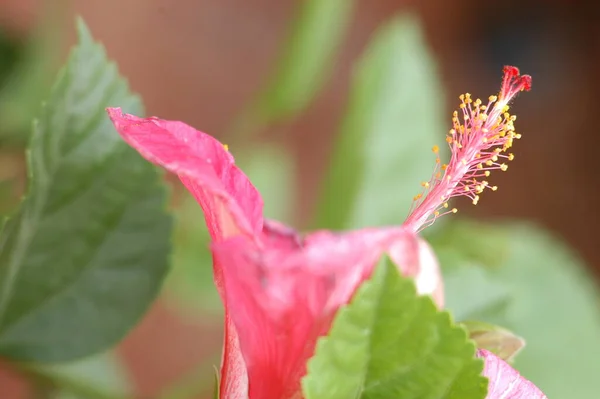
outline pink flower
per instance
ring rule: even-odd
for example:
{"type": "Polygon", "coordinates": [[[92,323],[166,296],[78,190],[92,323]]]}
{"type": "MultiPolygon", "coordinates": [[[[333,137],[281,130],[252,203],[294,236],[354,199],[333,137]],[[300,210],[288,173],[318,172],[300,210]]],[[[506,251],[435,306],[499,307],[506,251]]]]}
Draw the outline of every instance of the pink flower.
{"type": "Polygon", "coordinates": [[[221,399],[301,399],[300,380],[306,371],[306,362],[313,354],[316,340],[327,332],[337,309],[348,302],[358,286],[369,277],[376,263],[384,253],[389,255],[405,276],[413,277],[420,294],[432,294],[439,307],[443,305],[443,289],[439,268],[433,252],[415,233],[435,220],[452,196],[466,195],[477,201],[479,192],[488,187],[487,182],[478,180],[492,169],[505,169],[498,159],[513,157],[501,154],[519,135],[514,133],[513,118],[507,114],[508,103],[520,90],[529,88],[530,77],[519,76],[516,68],[506,68],[503,86],[498,98],[491,97],[487,107],[463,95],[464,126],[453,116],[454,127],[448,139],[453,155],[448,166],[441,166],[444,176],[439,172],[425,185],[426,193],[417,197],[414,210],[402,226],[338,233],[319,231],[303,237],[290,228],[263,218],[260,194],[236,165],[227,148],[215,139],[183,123],[123,114],[119,108],[109,108],[108,113],[121,136],[146,159],[176,174],[202,207],[212,240],[214,278],[225,306],[225,341],[221,368],[220,395],[221,399]]]}
{"type": "Polygon", "coordinates": [[[492,353],[485,350],[479,350],[477,356],[485,361],[483,374],[489,379],[488,392],[486,399],[547,399],[547,397],[532,383],[524,378],[515,370],[503,360],[492,353]]]}
{"type": "Polygon", "coordinates": [[[215,139],[180,122],[150,118],[144,119],[122,113],[120,109],[110,108],[108,112],[117,130],[126,141],[148,160],[176,173],[204,210],[206,222],[212,238],[213,265],[215,280],[225,306],[225,342],[221,369],[220,398],[287,399],[300,396],[300,380],[306,371],[306,362],[312,356],[317,338],[327,332],[337,309],[348,301],[358,286],[369,277],[375,265],[384,253],[399,265],[403,275],[414,277],[419,293],[432,295],[441,307],[443,299],[441,276],[437,262],[430,248],[412,232],[401,226],[340,233],[321,231],[302,237],[293,230],[276,222],[263,220],[261,196],[236,165],[227,148],[215,139]]]}
{"type": "Polygon", "coordinates": [[[451,151],[451,158],[448,164],[441,164],[438,147],[434,146],[433,151],[436,155],[436,169],[430,182],[423,182],[424,192],[414,198],[413,210],[403,225],[414,231],[419,231],[433,223],[438,217],[448,213],[457,213],[457,208],[448,209],[448,201],[453,197],[468,196],[474,204],[478,203],[480,194],[487,189],[496,191],[498,186],[490,186],[486,179],[492,170],[506,171],[508,167],[505,162],[513,160],[515,155],[505,152],[512,146],[515,139],[521,139],[521,134],[515,132],[514,123],[516,116],[509,114],[509,103],[519,92],[531,89],[531,77],[527,75],[520,75],[517,68],[506,65],[501,90],[497,96],[490,96],[486,105],[479,99],[473,100],[469,93],[461,95],[460,113],[455,111],[452,119],[453,127],[449,132],[446,139],[451,151]]]}

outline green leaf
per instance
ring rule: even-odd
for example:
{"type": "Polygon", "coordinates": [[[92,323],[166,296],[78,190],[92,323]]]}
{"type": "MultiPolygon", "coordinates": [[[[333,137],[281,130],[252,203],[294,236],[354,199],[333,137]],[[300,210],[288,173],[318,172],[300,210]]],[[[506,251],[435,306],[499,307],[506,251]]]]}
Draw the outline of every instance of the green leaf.
{"type": "Polygon", "coordinates": [[[283,119],[293,117],[305,109],[317,93],[333,68],[334,58],[343,39],[351,17],[355,2],[354,0],[306,0],[298,4],[298,10],[288,38],[283,45],[283,52],[272,78],[260,96],[253,112],[256,112],[261,124],[267,124],[283,119]]]}
{"type": "Polygon", "coordinates": [[[0,92],[0,119],[2,123],[0,127],[0,140],[11,145],[24,146],[28,139],[32,120],[39,111],[41,101],[47,96],[52,82],[52,78],[56,71],[55,67],[61,56],[61,47],[65,34],[65,20],[67,15],[72,15],[68,12],[68,2],[64,0],[52,1],[48,0],[39,3],[39,14],[42,18],[36,25],[31,35],[32,39],[26,45],[21,56],[11,72],[8,80],[0,92]]]}
{"type": "Polygon", "coordinates": [[[382,262],[371,279],[362,285],[349,305],[339,311],[328,336],[318,340],[315,356],[308,362],[308,372],[302,383],[304,397],[308,399],[400,398],[407,399],[413,398],[426,399],[443,398],[468,399],[485,398],[487,390],[487,378],[480,376],[483,366],[482,360],[474,358],[475,346],[467,338],[465,330],[455,325],[448,313],[438,311],[430,297],[418,297],[412,280],[400,276],[395,266],[389,262],[382,262]]]}
{"type": "MultiPolygon", "coordinates": [[[[506,327],[526,340],[527,346],[516,358],[515,367],[527,378],[536,384],[548,397],[579,399],[595,397],[600,390],[600,381],[597,376],[600,365],[600,302],[597,288],[592,277],[585,272],[583,262],[562,243],[540,229],[525,224],[512,223],[498,226],[497,231],[502,232],[509,238],[505,259],[501,267],[480,269],[487,279],[503,286],[508,292],[501,306],[493,306],[470,313],[467,317],[506,327]]],[[[467,279],[445,279],[449,309],[466,313],[455,305],[468,302],[471,287],[478,283],[467,279]],[[464,300],[451,299],[463,295],[464,300]]],[[[491,226],[483,225],[479,231],[482,238],[483,232],[491,230],[491,226]]],[[[477,224],[470,223],[471,235],[476,233],[477,224]]],[[[448,272],[446,277],[451,276],[462,267],[448,272]]],[[[490,235],[488,245],[493,245],[494,235],[490,235]]],[[[455,240],[460,240],[460,236],[455,236],[455,240]]]]}
{"type": "Polygon", "coordinates": [[[78,22],[80,40],[54,86],[50,97],[35,125],[29,148],[28,160],[30,181],[28,195],[17,214],[7,222],[0,236],[0,353],[8,358],[49,362],[64,361],[89,355],[115,343],[138,321],[157,294],[167,270],[171,221],[165,211],[166,191],[155,169],[122,141],[114,130],[104,110],[107,105],[120,106],[133,113],[141,113],[140,100],[129,92],[126,82],[119,76],[115,65],[107,61],[103,47],[93,41],[83,22],[78,22]]]}
{"type": "Polygon", "coordinates": [[[127,375],[125,367],[115,353],[106,352],[74,362],[49,365],[34,365],[29,367],[27,371],[35,374],[51,381],[54,386],[60,389],[61,393],[57,398],[62,399],[119,399],[132,396],[132,387],[127,375]]]}
{"type": "Polygon", "coordinates": [[[512,362],[517,354],[524,348],[525,344],[524,340],[507,329],[487,323],[475,321],[468,321],[460,324],[469,331],[469,336],[475,343],[479,349],[485,349],[495,354],[502,359],[508,362],[512,362]]]}
{"type": "Polygon", "coordinates": [[[320,204],[317,210],[317,226],[338,229],[378,225],[398,224],[405,219],[413,198],[421,189],[420,182],[430,180],[435,164],[435,156],[430,152],[433,145],[442,143],[446,129],[443,116],[443,95],[434,66],[434,61],[428,50],[419,24],[414,18],[406,16],[392,21],[380,30],[357,66],[353,80],[347,112],[344,119],[328,177],[325,181],[320,204]]]}

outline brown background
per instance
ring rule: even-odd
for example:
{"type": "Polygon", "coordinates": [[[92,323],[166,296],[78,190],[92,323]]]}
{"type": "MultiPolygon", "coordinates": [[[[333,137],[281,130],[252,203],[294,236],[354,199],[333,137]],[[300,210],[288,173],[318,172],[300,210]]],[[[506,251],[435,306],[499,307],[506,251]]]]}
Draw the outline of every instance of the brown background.
{"type": "MultiPolygon", "coordinates": [[[[512,63],[534,76],[534,90],[516,104],[520,129],[524,134],[516,149],[517,160],[510,165],[510,173],[493,176],[501,190],[483,199],[478,207],[463,207],[464,211],[480,217],[517,217],[537,221],[561,235],[585,257],[592,268],[600,272],[600,255],[595,230],[599,220],[597,209],[599,185],[597,156],[598,152],[599,114],[597,98],[600,88],[600,18],[597,7],[584,2],[559,0],[485,2],[472,0],[433,1],[361,0],[333,77],[317,101],[301,119],[285,127],[290,145],[298,155],[301,201],[300,216],[310,213],[321,170],[326,164],[332,138],[344,104],[351,63],[361,52],[376,27],[395,12],[407,9],[418,11],[424,21],[429,41],[439,61],[439,69],[448,93],[448,112],[456,105],[455,95],[467,91],[485,96],[497,90],[501,64],[512,63]]],[[[258,89],[270,71],[298,2],[278,0],[74,0],[68,3],[69,13],[83,15],[96,38],[104,42],[110,56],[118,61],[122,73],[129,78],[134,90],[142,94],[149,113],[169,119],[179,119],[217,136],[227,128],[233,117],[258,89]]],[[[209,334],[198,322],[183,328],[180,320],[158,305],[126,341],[122,350],[134,365],[132,374],[141,395],[149,395],[192,366],[203,353],[202,346],[219,346],[219,331],[209,334]],[[148,340],[154,340],[153,351],[146,351],[148,340]]],[[[32,0],[1,0],[0,21],[22,34],[35,24],[40,4],[32,0]]],[[[64,45],[65,50],[74,40],[72,26],[64,26],[72,32],[64,45]]]]}

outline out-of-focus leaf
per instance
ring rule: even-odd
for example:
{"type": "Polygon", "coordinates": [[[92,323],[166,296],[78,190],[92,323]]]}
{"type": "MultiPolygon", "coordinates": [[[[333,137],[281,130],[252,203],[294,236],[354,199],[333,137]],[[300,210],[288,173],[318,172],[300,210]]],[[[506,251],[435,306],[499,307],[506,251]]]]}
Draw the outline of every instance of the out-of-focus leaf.
{"type": "Polygon", "coordinates": [[[44,16],[41,21],[36,27],[21,56],[12,70],[0,92],[0,140],[13,144],[23,144],[27,142],[32,120],[38,114],[42,99],[47,97],[60,53],[59,49],[64,33],[64,23],[68,8],[65,0],[51,1],[47,0],[41,4],[40,15],[44,16]]]}
{"type": "MultiPolygon", "coordinates": [[[[508,291],[501,306],[493,306],[477,311],[466,311],[460,308],[469,301],[470,293],[478,283],[466,277],[458,278],[455,273],[465,269],[452,267],[446,273],[445,285],[450,309],[471,319],[480,320],[506,327],[526,340],[527,346],[516,358],[515,367],[551,398],[585,399],[596,396],[600,389],[600,381],[597,376],[600,365],[600,312],[598,291],[593,279],[585,271],[581,260],[563,244],[540,229],[523,224],[511,223],[496,228],[509,238],[505,258],[500,267],[480,269],[486,281],[494,281],[508,291]]],[[[482,240],[490,230],[490,226],[481,225],[480,235],[482,240]]],[[[471,236],[477,232],[477,225],[470,222],[471,236]]],[[[493,245],[493,234],[487,246],[493,245]]],[[[470,246],[469,241],[464,241],[464,246],[470,246]]],[[[470,301],[477,301],[477,297],[471,297],[470,301]]],[[[461,237],[455,237],[456,243],[461,237]]]]}
{"type": "Polygon", "coordinates": [[[432,145],[442,143],[446,129],[443,117],[442,92],[431,55],[428,50],[419,23],[413,18],[407,16],[393,20],[379,31],[358,65],[352,83],[348,108],[342,124],[329,175],[324,183],[316,224],[320,227],[339,229],[372,225],[400,224],[407,215],[413,198],[421,189],[420,182],[430,179],[435,165],[435,157],[431,152],[432,145]]]}
{"type": "Polygon", "coordinates": [[[498,326],[487,323],[475,321],[467,321],[460,324],[467,329],[469,336],[476,344],[479,349],[485,349],[495,354],[502,359],[508,362],[512,362],[515,356],[522,350],[525,345],[525,341],[520,337],[508,330],[498,326]]]}
{"type": "Polygon", "coordinates": [[[155,297],[167,271],[171,222],[165,211],[167,193],[155,169],[119,138],[104,111],[107,105],[120,106],[138,115],[141,111],[140,100],[129,92],[126,82],[119,76],[115,65],[107,61],[103,48],[93,41],[83,22],[79,21],[80,43],[73,51],[53,88],[52,93],[34,129],[30,144],[28,161],[30,178],[28,196],[15,216],[7,221],[0,235],[0,353],[7,358],[45,362],[65,361],[97,352],[115,343],[137,322],[155,297]]]}
{"type": "Polygon", "coordinates": [[[418,296],[412,280],[400,276],[396,267],[390,262],[381,262],[372,278],[361,286],[349,305],[339,310],[328,336],[318,341],[314,357],[308,362],[308,372],[302,383],[304,397],[308,399],[338,399],[439,398],[468,399],[485,398],[487,390],[487,379],[481,376],[483,361],[474,358],[475,347],[472,341],[468,340],[464,330],[452,323],[449,313],[438,311],[430,297],[418,296]]]}
{"type": "Polygon", "coordinates": [[[28,367],[28,371],[51,381],[60,391],[57,399],[119,399],[131,397],[133,391],[124,366],[115,354],[108,352],[74,362],[50,365],[36,365],[28,367]]]}
{"type": "Polygon", "coordinates": [[[256,105],[256,109],[252,108],[252,113],[256,112],[261,124],[268,124],[278,120],[295,116],[306,108],[322,86],[324,81],[332,69],[334,58],[343,39],[351,17],[354,6],[355,0],[306,0],[298,3],[299,9],[296,13],[289,37],[283,44],[283,52],[272,78],[260,96],[256,105]]]}

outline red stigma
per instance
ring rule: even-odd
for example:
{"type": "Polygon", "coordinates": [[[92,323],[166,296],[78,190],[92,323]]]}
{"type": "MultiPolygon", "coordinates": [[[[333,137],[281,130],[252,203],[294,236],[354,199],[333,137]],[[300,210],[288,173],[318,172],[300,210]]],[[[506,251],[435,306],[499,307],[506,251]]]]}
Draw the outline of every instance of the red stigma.
{"type": "Polygon", "coordinates": [[[504,66],[503,73],[504,71],[505,76],[509,78],[518,77],[520,72],[518,68],[513,66],[504,66]]]}
{"type": "Polygon", "coordinates": [[[521,78],[521,84],[523,88],[523,90],[528,91],[531,89],[532,83],[532,79],[530,75],[523,75],[521,78]]]}

